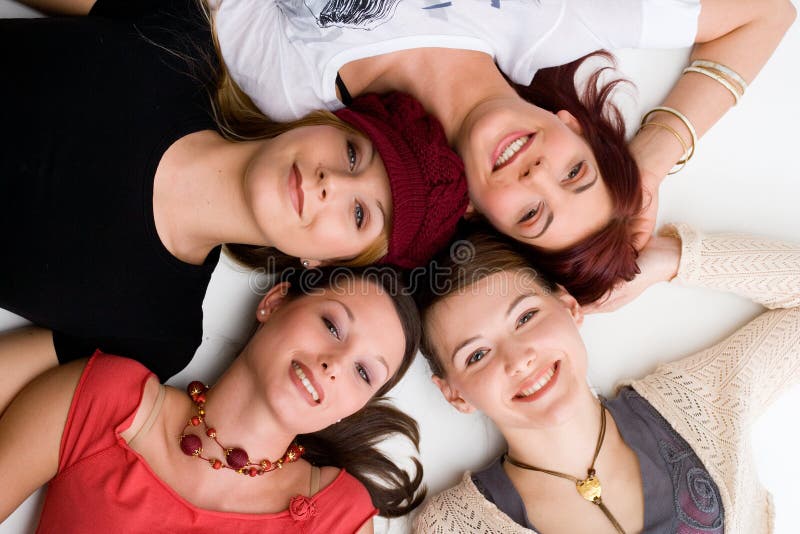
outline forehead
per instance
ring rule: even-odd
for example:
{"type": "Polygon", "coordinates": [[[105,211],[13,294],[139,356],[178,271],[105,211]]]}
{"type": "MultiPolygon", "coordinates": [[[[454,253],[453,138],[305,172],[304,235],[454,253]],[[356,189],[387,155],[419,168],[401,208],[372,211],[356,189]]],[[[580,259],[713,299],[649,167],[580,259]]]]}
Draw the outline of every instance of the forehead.
{"type": "Polygon", "coordinates": [[[550,292],[539,283],[537,273],[531,269],[514,269],[500,271],[490,274],[442,299],[432,306],[426,317],[426,327],[429,331],[429,335],[437,350],[451,351],[454,345],[462,340],[467,334],[472,335],[480,330],[482,326],[497,319],[502,319],[517,299],[531,295],[543,295],[550,292]]]}

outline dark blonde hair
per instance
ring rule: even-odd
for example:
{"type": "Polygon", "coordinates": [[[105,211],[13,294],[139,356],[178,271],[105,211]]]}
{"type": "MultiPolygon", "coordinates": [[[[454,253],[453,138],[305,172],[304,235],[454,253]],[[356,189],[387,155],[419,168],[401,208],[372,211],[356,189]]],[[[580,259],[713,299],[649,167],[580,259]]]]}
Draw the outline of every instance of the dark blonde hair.
{"type": "Polygon", "coordinates": [[[540,288],[553,292],[557,286],[551,281],[543,276],[533,267],[530,247],[498,232],[485,219],[472,219],[462,224],[451,247],[443,251],[428,265],[415,296],[422,320],[423,328],[420,350],[428,362],[434,376],[445,377],[445,371],[442,362],[441,355],[437,355],[432,339],[429,324],[430,314],[433,306],[454,294],[461,293],[488,276],[503,271],[523,271],[531,275],[540,288]]]}
{"type": "MultiPolygon", "coordinates": [[[[213,44],[217,55],[216,66],[216,86],[210,95],[213,117],[222,136],[233,142],[252,141],[273,138],[297,128],[312,126],[332,126],[353,135],[367,137],[364,133],[345,122],[327,110],[315,111],[300,119],[288,122],[277,122],[270,119],[259,110],[252,100],[233,80],[223,60],[213,17],[204,1],[198,0],[210,25],[213,44]]],[[[273,273],[298,264],[298,259],[283,253],[273,247],[239,244],[227,244],[226,248],[230,256],[243,265],[252,268],[274,269],[273,273]]],[[[391,229],[391,214],[388,214],[382,232],[367,248],[353,258],[341,258],[329,260],[325,263],[348,267],[359,267],[373,264],[388,254],[388,249],[391,229]]]]}

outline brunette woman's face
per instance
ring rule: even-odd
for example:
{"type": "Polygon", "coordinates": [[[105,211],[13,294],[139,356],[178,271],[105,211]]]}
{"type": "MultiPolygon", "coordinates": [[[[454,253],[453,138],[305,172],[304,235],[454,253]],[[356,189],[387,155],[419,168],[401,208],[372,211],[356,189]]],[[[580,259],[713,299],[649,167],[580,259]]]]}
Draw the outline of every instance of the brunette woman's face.
{"type": "Polygon", "coordinates": [[[481,213],[501,232],[517,240],[544,250],[561,250],[602,229],[612,217],[612,204],[608,189],[600,174],[597,162],[577,120],[565,110],[554,115],[515,96],[495,99],[480,104],[467,115],[457,140],[457,150],[464,160],[471,202],[475,210],[481,213]]]}
{"type": "Polygon", "coordinates": [[[338,260],[356,257],[372,245],[391,223],[392,199],[388,176],[380,156],[366,137],[327,125],[298,127],[275,138],[263,141],[263,147],[251,162],[246,172],[245,192],[258,226],[273,245],[287,255],[318,260],[338,260]]]}
{"type": "Polygon", "coordinates": [[[559,424],[573,415],[578,402],[588,391],[586,350],[578,329],[582,319],[580,307],[572,297],[562,290],[551,293],[538,285],[528,271],[502,271],[482,279],[467,290],[450,296],[435,304],[427,316],[425,327],[444,370],[445,377],[433,377],[445,397],[460,411],[481,410],[497,424],[501,431],[512,428],[544,428],[559,424]]]}
{"type": "Polygon", "coordinates": [[[261,302],[257,314],[260,326],[242,355],[258,378],[270,409],[285,425],[300,434],[319,430],[360,410],[397,371],[402,362],[406,343],[400,320],[390,297],[375,284],[361,279],[349,279],[341,288],[320,290],[311,294],[289,299],[281,295],[282,287],[273,288],[261,302]]]}

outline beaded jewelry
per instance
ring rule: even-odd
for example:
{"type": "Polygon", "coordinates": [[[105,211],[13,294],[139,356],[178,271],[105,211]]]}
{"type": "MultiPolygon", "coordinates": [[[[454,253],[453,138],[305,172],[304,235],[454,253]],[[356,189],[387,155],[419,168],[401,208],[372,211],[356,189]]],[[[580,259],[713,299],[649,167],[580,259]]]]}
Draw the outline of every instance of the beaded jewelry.
{"type": "Polygon", "coordinates": [[[296,443],[291,443],[283,456],[273,462],[267,459],[256,462],[251,461],[248,454],[244,449],[236,447],[229,448],[220,443],[215,429],[208,426],[205,420],[205,397],[208,387],[198,381],[193,381],[187,386],[187,391],[197,411],[197,415],[191,417],[185,426],[179,439],[182,453],[207,461],[213,469],[228,468],[238,473],[252,477],[282,468],[284,463],[291,463],[299,460],[305,451],[304,447],[296,443]],[[206,434],[210,438],[224,451],[225,464],[220,459],[203,456],[202,439],[195,434],[185,432],[190,427],[196,427],[202,424],[206,434]]]}

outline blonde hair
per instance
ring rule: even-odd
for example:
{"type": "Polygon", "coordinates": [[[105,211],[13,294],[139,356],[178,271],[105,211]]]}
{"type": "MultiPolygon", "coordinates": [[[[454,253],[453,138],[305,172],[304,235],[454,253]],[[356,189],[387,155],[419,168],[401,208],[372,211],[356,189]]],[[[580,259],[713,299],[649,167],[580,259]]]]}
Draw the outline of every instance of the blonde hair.
{"type": "MultiPolygon", "coordinates": [[[[261,112],[246,93],[239,87],[230,75],[222,56],[216,30],[215,21],[205,1],[199,0],[210,27],[214,46],[218,59],[216,91],[210,95],[213,117],[222,136],[227,139],[234,142],[263,140],[276,137],[293,129],[310,126],[332,126],[351,134],[367,137],[364,133],[339,118],[328,110],[315,111],[298,120],[283,123],[274,121],[261,112]]],[[[297,265],[297,259],[287,255],[272,247],[238,244],[227,244],[226,249],[235,260],[250,268],[269,268],[274,266],[278,270],[297,265]]],[[[368,247],[355,257],[346,259],[332,259],[324,263],[348,267],[358,267],[374,264],[388,253],[392,219],[388,212],[382,231],[368,247]]]]}

